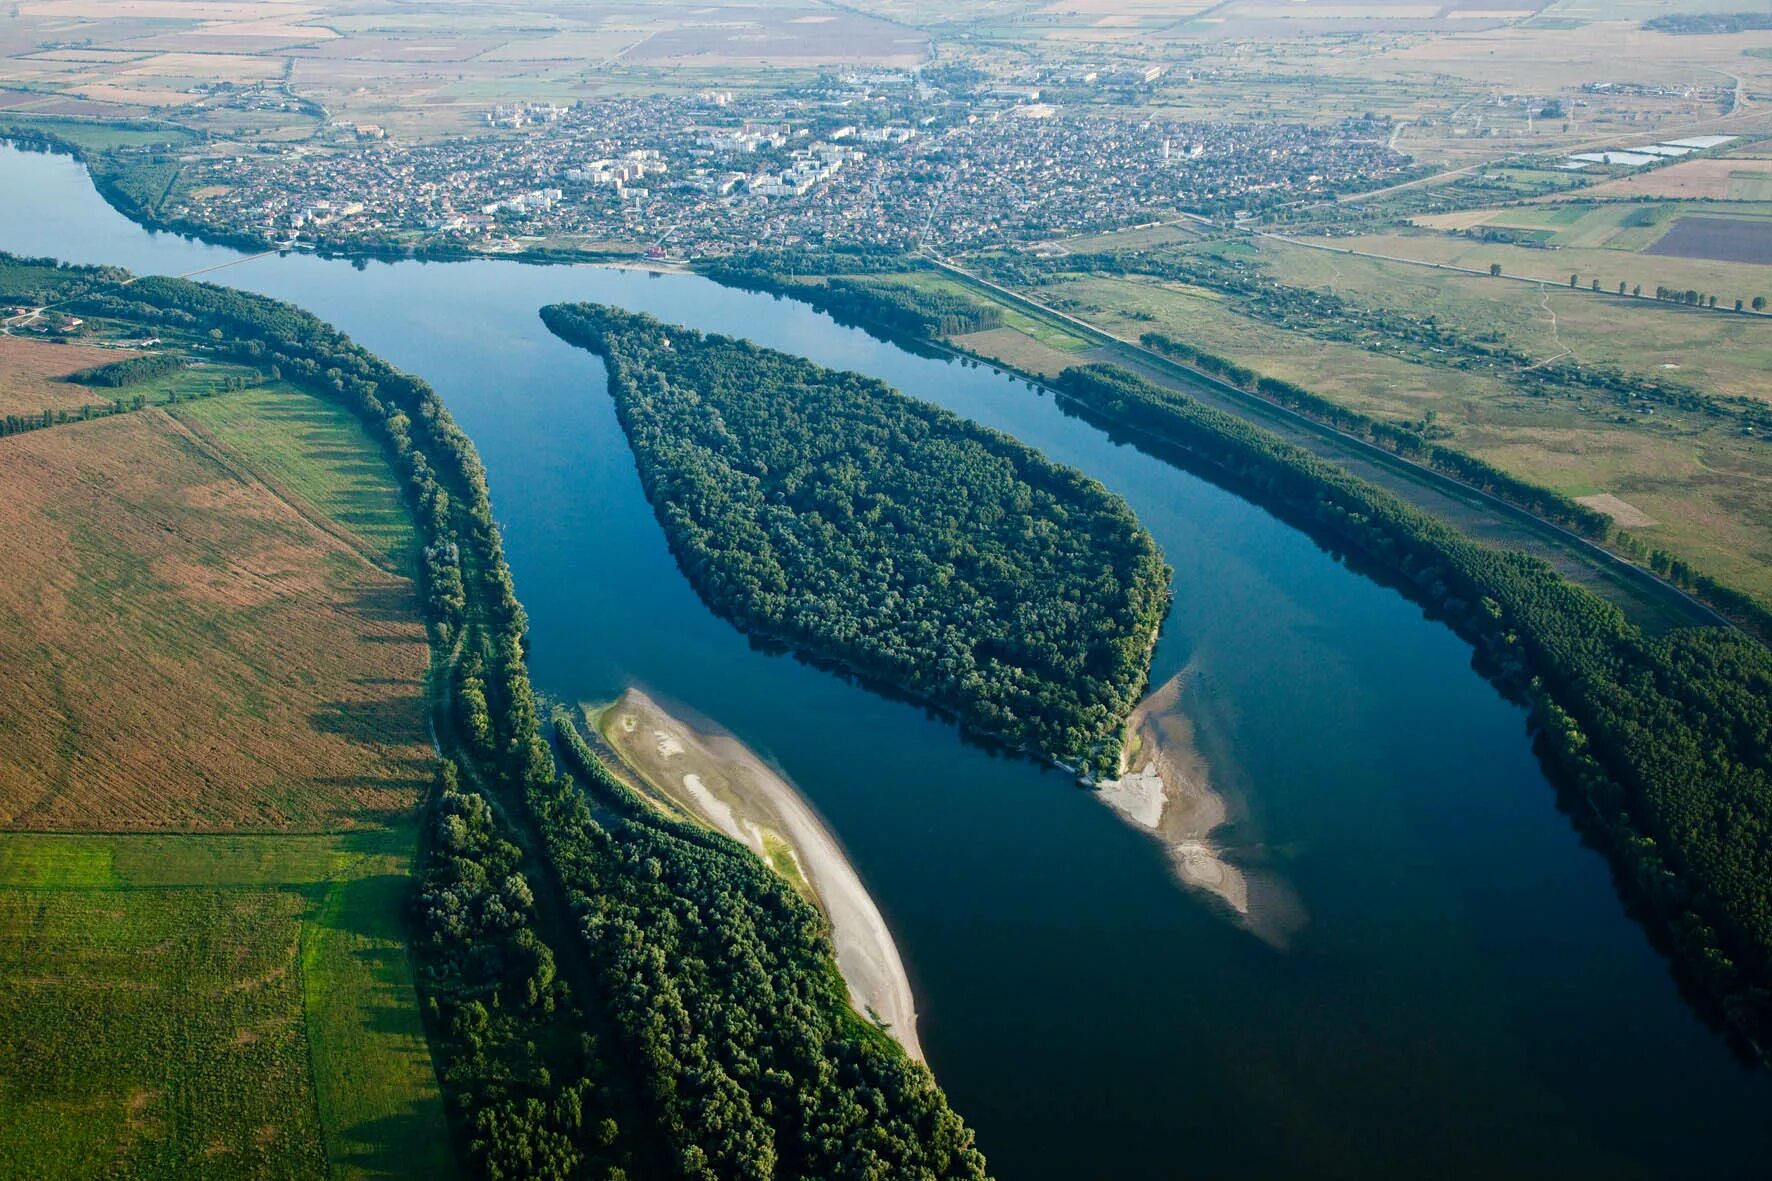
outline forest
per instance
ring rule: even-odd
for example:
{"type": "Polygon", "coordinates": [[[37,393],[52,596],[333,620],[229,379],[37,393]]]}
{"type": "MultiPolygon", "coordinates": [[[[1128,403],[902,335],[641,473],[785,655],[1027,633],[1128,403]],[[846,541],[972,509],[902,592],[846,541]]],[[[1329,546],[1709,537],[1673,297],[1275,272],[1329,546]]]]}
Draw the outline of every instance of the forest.
{"type": "Polygon", "coordinates": [[[1528,555],[1480,545],[1371,484],[1247,422],[1107,364],[1066,369],[1058,386],[1073,409],[1092,419],[1173,448],[1305,527],[1373,563],[1476,643],[1499,681],[1529,698],[1548,757],[1582,792],[1604,830],[1623,876],[1656,915],[1683,965],[1737,1031],[1761,1042],[1772,1025],[1772,713],[1772,654],[1750,637],[1730,628],[1685,628],[1660,637],[1647,637],[1612,606],[1528,555]]]}
{"type": "MultiPolygon", "coordinates": [[[[398,371],[308,313],[268,298],[182,280],[146,277],[118,291],[81,296],[79,312],[207,334],[217,354],[336,400],[359,416],[401,470],[424,547],[424,609],[443,683],[439,738],[446,751],[428,807],[412,914],[416,971],[435,1058],[468,1174],[476,1177],[623,1180],[631,1176],[976,1178],[984,1173],[970,1134],[925,1070],[830,999],[843,997],[820,921],[748,855],[699,859],[637,823],[606,831],[593,819],[585,793],[556,767],[527,674],[524,611],[515,596],[479,455],[429,385],[398,371]],[[755,957],[768,951],[773,993],[748,993],[755,957]],[[732,955],[746,930],[796,931],[732,955]],[[769,1047],[781,1047],[766,1072],[750,1068],[769,1047]],[[704,913],[707,933],[690,936],[685,920],[704,913]],[[610,974],[607,956],[624,954],[623,975],[610,974]],[[716,1028],[728,1035],[717,1047],[704,1040],[716,1028]],[[680,1026],[693,1012],[697,1034],[680,1026]],[[744,1061],[723,1057],[744,1045],[744,1061]]],[[[608,774],[580,757],[573,771],[599,784],[608,774]]]]}
{"type": "Polygon", "coordinates": [[[1168,574],[1154,542],[1123,502],[1084,474],[1051,463],[1015,441],[857,374],[839,372],[738,339],[704,334],[597,305],[552,305],[542,315],[553,332],[607,358],[613,396],[647,491],[680,565],[704,598],[744,629],[785,643],[957,715],[963,726],[1094,776],[1117,772],[1123,722],[1145,687],[1154,638],[1168,604],[1168,574]]]}

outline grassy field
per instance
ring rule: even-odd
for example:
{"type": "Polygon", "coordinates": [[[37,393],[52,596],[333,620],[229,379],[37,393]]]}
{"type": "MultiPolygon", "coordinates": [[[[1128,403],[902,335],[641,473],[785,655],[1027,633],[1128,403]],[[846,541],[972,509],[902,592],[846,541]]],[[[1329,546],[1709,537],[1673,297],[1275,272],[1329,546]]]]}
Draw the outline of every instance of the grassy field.
{"type": "Polygon", "coordinates": [[[400,931],[402,887],[415,834],[401,826],[372,832],[325,836],[0,835],[0,1084],[0,1175],[25,1177],[150,1176],[438,1176],[450,1173],[449,1144],[400,931]]]}
{"type": "MultiPolygon", "coordinates": [[[[1498,332],[1514,348],[1543,358],[1571,349],[1577,358],[1659,377],[1686,381],[1705,391],[1772,400],[1764,375],[1772,365],[1772,321],[1678,310],[1667,306],[1567,290],[1567,273],[1539,288],[1360,257],[1332,254],[1269,239],[1260,241],[1256,258],[1271,277],[1289,284],[1331,290],[1367,305],[1429,315],[1466,333],[1498,332]]],[[[1563,250],[1552,258],[1574,257],[1563,250]]]]}
{"type": "MultiPolygon", "coordinates": [[[[426,730],[426,643],[411,581],[414,534],[386,460],[345,412],[285,386],[268,386],[0,439],[0,547],[10,571],[0,590],[0,825],[0,932],[0,1177],[451,1177],[453,1145],[421,1018],[404,931],[420,793],[433,765],[426,730]]],[[[17,380],[0,352],[0,389],[17,380]]]]}

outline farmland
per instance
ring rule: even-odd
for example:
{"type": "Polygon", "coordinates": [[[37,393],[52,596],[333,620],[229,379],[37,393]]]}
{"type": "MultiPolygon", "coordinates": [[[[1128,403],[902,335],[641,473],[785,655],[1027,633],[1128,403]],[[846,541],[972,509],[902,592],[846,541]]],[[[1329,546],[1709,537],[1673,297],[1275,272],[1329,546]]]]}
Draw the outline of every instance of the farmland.
{"type": "MultiPolygon", "coordinates": [[[[0,590],[0,663],[15,694],[3,718],[8,757],[0,767],[0,820],[10,827],[40,829],[313,829],[355,824],[412,807],[427,764],[423,713],[424,635],[414,613],[410,583],[387,569],[388,514],[400,506],[385,484],[377,498],[358,488],[362,521],[336,522],[302,499],[299,483],[284,493],[252,478],[253,465],[275,463],[275,449],[253,453],[251,436],[197,412],[184,419],[156,410],[15,436],[8,444],[6,509],[13,575],[0,590]],[[353,529],[358,526],[384,543],[379,551],[353,529]]],[[[343,415],[292,392],[260,395],[300,412],[255,424],[294,447],[310,420],[316,437],[351,437],[343,415]]],[[[367,462],[360,450],[307,463],[331,465],[346,490],[360,478],[353,465],[367,462]]]]}
{"type": "Polygon", "coordinates": [[[1713,217],[1681,217],[1645,253],[1656,255],[1772,265],[1772,219],[1713,217]]]}
{"type": "MultiPolygon", "coordinates": [[[[1676,554],[1723,581],[1765,598],[1772,597],[1772,478],[1764,440],[1736,420],[1668,405],[1624,410],[1609,396],[1570,390],[1556,397],[1531,396],[1494,365],[1452,365],[1442,351],[1379,338],[1353,325],[1277,322],[1243,297],[1146,274],[1067,273],[1060,258],[1033,294],[1130,342],[1153,330],[1313,392],[1379,420],[1431,430],[1446,443],[1509,472],[1600,508],[1647,543],[1676,554]]],[[[1358,305],[1435,318],[1435,323],[1473,338],[1499,340],[1537,360],[1573,357],[1764,402],[1764,366],[1772,361],[1772,334],[1762,319],[1678,310],[1663,304],[1569,290],[1566,283],[1538,287],[1317,251],[1274,239],[1211,246],[1212,255],[1255,266],[1286,283],[1331,292],[1358,305]]],[[[962,341],[981,355],[1049,373],[1056,363],[1033,339],[1006,327],[962,341]]]]}
{"type": "Polygon", "coordinates": [[[129,352],[78,345],[60,345],[14,336],[0,336],[0,415],[37,413],[46,410],[76,410],[83,405],[101,400],[91,389],[59,380],[71,373],[133,355],[129,352]]]}
{"type": "MultiPolygon", "coordinates": [[[[453,1174],[453,1148],[415,990],[404,917],[417,836],[414,811],[432,765],[425,720],[426,641],[412,588],[413,528],[382,455],[344,411],[281,383],[229,388],[240,367],[203,364],[143,384],[147,408],[0,439],[8,575],[0,591],[0,974],[0,1173],[9,1176],[350,1177],[453,1174]]],[[[34,401],[42,385],[95,395],[56,377],[127,353],[0,336],[0,389],[34,401]]]]}
{"type": "Polygon", "coordinates": [[[7,1086],[0,1090],[0,1171],[9,1176],[179,1175],[191,1176],[354,1176],[418,1170],[432,1176],[450,1169],[440,1103],[412,993],[395,897],[415,837],[409,825],[372,832],[334,836],[97,836],[10,834],[0,837],[0,1055],[8,1064],[7,1086]]]}

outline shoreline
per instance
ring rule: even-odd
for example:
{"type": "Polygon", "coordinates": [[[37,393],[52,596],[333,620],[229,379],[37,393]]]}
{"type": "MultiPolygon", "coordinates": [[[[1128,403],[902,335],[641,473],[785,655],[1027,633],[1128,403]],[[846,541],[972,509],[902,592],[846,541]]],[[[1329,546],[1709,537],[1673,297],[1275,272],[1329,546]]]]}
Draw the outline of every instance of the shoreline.
{"type": "Polygon", "coordinates": [[[647,803],[658,809],[679,813],[746,846],[827,916],[838,969],[857,1013],[883,1026],[914,1060],[924,1061],[918,1037],[914,992],[890,930],[838,841],[793,784],[766,764],[741,741],[710,723],[690,724],[637,688],[631,688],[599,713],[586,713],[595,731],[646,789],[647,803]]]}
{"type": "Polygon", "coordinates": [[[1186,889],[1207,895],[1229,911],[1235,922],[1275,948],[1283,948],[1306,919],[1285,884],[1259,869],[1238,864],[1231,849],[1214,835],[1233,822],[1232,802],[1214,786],[1211,770],[1197,743],[1196,723],[1182,703],[1182,695],[1196,671],[1190,665],[1151,692],[1129,716],[1118,777],[1095,786],[1096,795],[1128,823],[1149,833],[1166,851],[1175,880],[1186,889]]]}

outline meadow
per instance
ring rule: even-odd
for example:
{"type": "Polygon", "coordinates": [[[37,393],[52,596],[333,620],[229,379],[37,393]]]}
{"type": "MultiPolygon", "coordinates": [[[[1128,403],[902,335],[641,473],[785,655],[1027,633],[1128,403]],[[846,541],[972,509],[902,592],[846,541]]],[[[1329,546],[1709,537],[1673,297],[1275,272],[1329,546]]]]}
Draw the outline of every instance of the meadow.
{"type": "Polygon", "coordinates": [[[276,1177],[448,1176],[452,1167],[441,1102],[417,1010],[401,928],[403,887],[416,833],[404,825],[354,834],[298,836],[0,834],[0,1059],[8,1064],[0,1094],[0,1174],[23,1177],[154,1176],[276,1177]]]}

